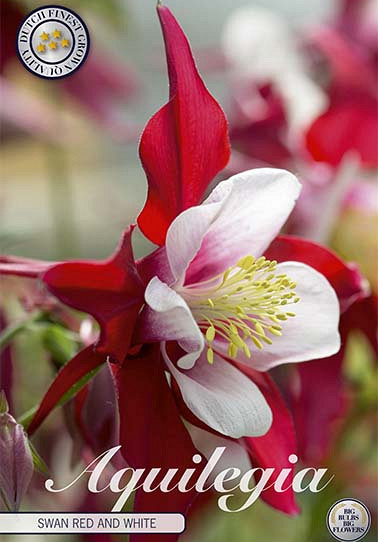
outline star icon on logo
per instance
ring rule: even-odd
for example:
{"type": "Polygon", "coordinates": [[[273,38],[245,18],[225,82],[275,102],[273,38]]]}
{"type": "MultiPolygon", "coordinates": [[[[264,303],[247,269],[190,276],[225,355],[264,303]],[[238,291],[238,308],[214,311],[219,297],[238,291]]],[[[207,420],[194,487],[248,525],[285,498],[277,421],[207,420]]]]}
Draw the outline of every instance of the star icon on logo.
{"type": "Polygon", "coordinates": [[[72,74],[84,63],[87,57],[90,45],[89,33],[85,23],[80,16],[70,9],[62,6],[42,6],[30,12],[26,17],[17,32],[17,52],[20,61],[27,70],[37,76],[46,79],[59,79],[72,74]]]}

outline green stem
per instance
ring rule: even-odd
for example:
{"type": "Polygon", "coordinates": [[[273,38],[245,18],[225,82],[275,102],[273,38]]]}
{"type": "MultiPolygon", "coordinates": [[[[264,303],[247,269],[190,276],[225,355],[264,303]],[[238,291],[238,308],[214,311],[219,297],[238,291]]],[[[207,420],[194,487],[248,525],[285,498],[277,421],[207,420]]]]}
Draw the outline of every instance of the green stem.
{"type": "Polygon", "coordinates": [[[17,422],[25,427],[29,425],[34,415],[38,409],[39,405],[34,405],[34,406],[24,413],[18,418],[17,422]]]}
{"type": "Polygon", "coordinates": [[[42,311],[37,311],[27,318],[15,324],[6,327],[0,334],[0,350],[6,347],[9,343],[17,335],[21,332],[26,330],[29,325],[41,319],[43,315],[42,311]]]}

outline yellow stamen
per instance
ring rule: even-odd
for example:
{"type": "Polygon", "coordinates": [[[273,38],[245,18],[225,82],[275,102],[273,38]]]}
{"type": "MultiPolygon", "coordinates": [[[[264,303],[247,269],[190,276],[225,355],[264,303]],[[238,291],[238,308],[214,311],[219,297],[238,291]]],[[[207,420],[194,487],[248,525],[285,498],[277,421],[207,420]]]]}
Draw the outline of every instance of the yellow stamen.
{"type": "Polygon", "coordinates": [[[211,342],[214,340],[215,336],[215,329],[213,325],[211,325],[207,328],[206,335],[206,339],[209,341],[207,342],[211,342]]]}
{"type": "Polygon", "coordinates": [[[263,256],[256,260],[252,255],[247,255],[225,271],[211,280],[183,287],[180,293],[186,300],[194,316],[205,336],[208,345],[207,360],[212,365],[214,361],[214,354],[212,344],[215,338],[222,338],[228,342],[228,355],[234,359],[241,349],[247,357],[251,357],[251,349],[252,345],[259,349],[264,348],[264,343],[271,346],[273,338],[282,336],[284,331],[281,325],[290,318],[295,316],[294,312],[286,311],[287,305],[297,304],[300,300],[295,291],[296,283],[285,274],[275,274],[277,262],[268,260],[263,256]]]}
{"type": "Polygon", "coordinates": [[[212,348],[208,348],[207,353],[207,360],[209,364],[213,364],[214,362],[214,356],[212,348]]]}

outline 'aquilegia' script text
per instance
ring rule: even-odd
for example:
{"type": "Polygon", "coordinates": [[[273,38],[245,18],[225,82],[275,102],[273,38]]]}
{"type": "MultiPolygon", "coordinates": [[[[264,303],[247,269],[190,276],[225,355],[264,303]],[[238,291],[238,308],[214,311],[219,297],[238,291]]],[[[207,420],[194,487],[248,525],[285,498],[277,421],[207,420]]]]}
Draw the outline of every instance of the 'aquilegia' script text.
{"type": "MultiPolygon", "coordinates": [[[[295,493],[300,493],[308,490],[316,494],[324,489],[332,480],[333,476],[327,481],[323,480],[327,472],[325,468],[305,468],[297,472],[291,481],[292,468],[284,468],[276,475],[274,468],[253,468],[243,473],[239,468],[231,467],[223,470],[215,474],[217,465],[225,451],[225,447],[217,447],[207,462],[201,468],[200,464],[206,460],[199,454],[195,454],[192,458],[193,463],[196,467],[186,469],[182,472],[176,468],[171,468],[163,472],[161,468],[143,469],[124,468],[114,472],[110,477],[105,475],[105,470],[111,466],[111,461],[122,446],[116,446],[105,452],[92,461],[74,480],[64,487],[60,488],[54,488],[54,482],[51,478],[45,482],[46,489],[51,492],[62,492],[73,486],[81,478],[89,472],[88,490],[93,493],[100,493],[107,490],[120,495],[112,508],[112,512],[120,512],[130,496],[134,491],[141,488],[146,492],[152,492],[158,489],[164,493],[168,493],[175,490],[185,493],[195,490],[200,494],[213,488],[217,492],[222,494],[218,499],[218,507],[225,512],[238,512],[246,509],[253,504],[264,490],[273,487],[276,492],[281,493],[286,491],[292,487],[295,493]],[[232,499],[237,492],[248,496],[241,505],[238,498],[236,509],[232,505],[232,499]],[[253,482],[256,474],[258,481],[253,482]],[[275,481],[271,482],[274,476],[275,481]]],[[[293,466],[298,460],[297,456],[293,454],[288,459],[293,466]]]]}

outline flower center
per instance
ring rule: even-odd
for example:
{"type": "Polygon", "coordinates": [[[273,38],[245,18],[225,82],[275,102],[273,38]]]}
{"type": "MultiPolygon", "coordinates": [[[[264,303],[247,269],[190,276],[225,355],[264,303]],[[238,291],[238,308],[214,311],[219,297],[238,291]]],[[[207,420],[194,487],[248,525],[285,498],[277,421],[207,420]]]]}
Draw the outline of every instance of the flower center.
{"type": "Polygon", "coordinates": [[[296,283],[285,274],[275,274],[277,262],[261,257],[256,260],[253,256],[249,255],[238,261],[236,265],[230,267],[223,273],[207,281],[185,286],[180,293],[186,300],[199,326],[206,338],[208,346],[207,353],[207,361],[212,365],[214,357],[212,343],[216,337],[224,339],[228,344],[228,355],[235,359],[240,348],[247,357],[251,357],[250,344],[261,350],[265,344],[271,345],[273,337],[282,335],[282,323],[289,318],[295,316],[295,312],[287,311],[288,305],[298,303],[300,299],[295,292],[296,283]]]}

